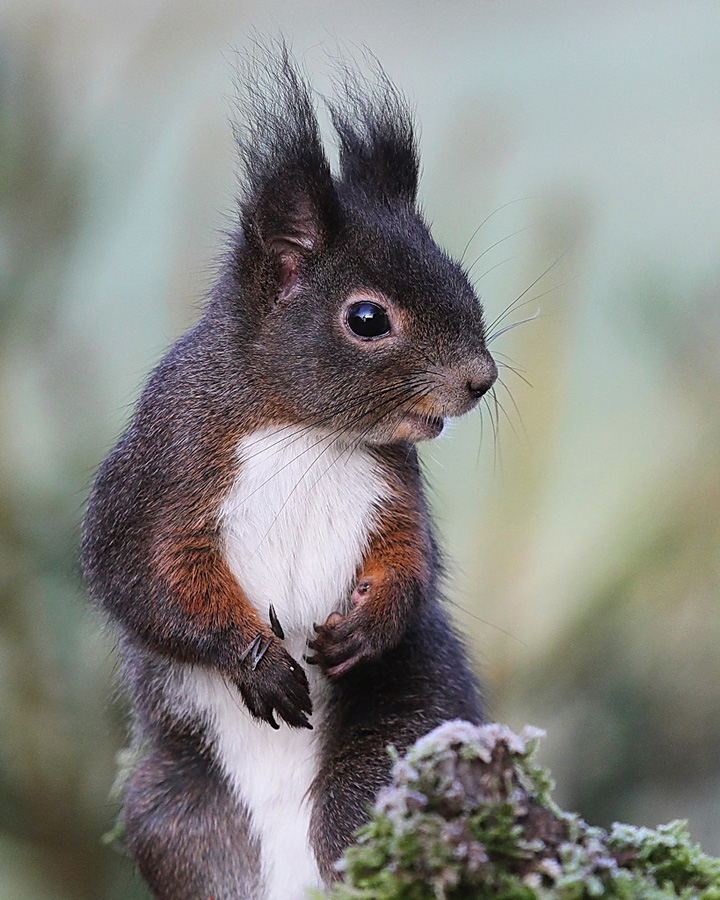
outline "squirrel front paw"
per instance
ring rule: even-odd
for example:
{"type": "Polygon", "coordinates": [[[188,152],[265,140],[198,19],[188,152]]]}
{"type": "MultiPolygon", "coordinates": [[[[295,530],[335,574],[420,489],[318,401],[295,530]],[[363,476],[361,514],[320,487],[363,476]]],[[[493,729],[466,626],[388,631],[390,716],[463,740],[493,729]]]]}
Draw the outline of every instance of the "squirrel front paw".
{"type": "Polygon", "coordinates": [[[383,608],[382,604],[371,605],[367,602],[374,593],[374,586],[369,579],[358,583],[351,599],[354,607],[350,613],[344,616],[337,612],[331,613],[323,625],[313,625],[317,636],[308,644],[314,655],[306,658],[309,663],[319,665],[331,680],[339,679],[360,664],[373,661],[387,650],[396,645],[401,636],[398,625],[392,616],[379,616],[377,610],[383,608]]]}
{"type": "Polygon", "coordinates": [[[286,652],[275,637],[260,633],[248,644],[239,656],[231,676],[251,714],[255,717],[270,724],[275,729],[279,728],[275,714],[290,726],[298,728],[313,728],[307,717],[312,713],[312,705],[307,678],[302,666],[286,652]]]}
{"type": "Polygon", "coordinates": [[[361,630],[353,613],[344,616],[334,611],[323,625],[314,624],[315,638],[307,644],[314,655],[305,657],[308,663],[320,666],[326,675],[332,679],[340,678],[361,662],[371,659],[375,654],[367,652],[361,630]]]}

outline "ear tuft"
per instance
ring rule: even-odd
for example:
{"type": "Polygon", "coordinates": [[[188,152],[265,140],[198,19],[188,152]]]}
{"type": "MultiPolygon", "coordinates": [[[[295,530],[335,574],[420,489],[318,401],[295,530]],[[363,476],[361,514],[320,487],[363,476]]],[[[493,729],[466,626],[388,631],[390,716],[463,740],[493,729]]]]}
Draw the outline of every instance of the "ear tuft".
{"type": "Polygon", "coordinates": [[[234,129],[241,160],[241,223],[247,249],[260,263],[269,261],[276,266],[279,294],[286,295],[291,284],[297,281],[297,272],[302,258],[325,247],[339,224],[339,205],[329,165],[323,149],[311,92],[283,40],[266,45],[256,42],[254,53],[244,59],[239,76],[238,93],[241,99],[238,121],[234,129]]]}
{"type": "Polygon", "coordinates": [[[417,193],[419,174],[419,160],[411,112],[405,99],[392,83],[380,63],[366,51],[366,60],[371,64],[374,76],[371,80],[345,67],[339,69],[339,75],[334,82],[338,100],[328,102],[334,126],[339,137],[341,169],[343,180],[387,201],[397,199],[414,205],[417,193]]]}

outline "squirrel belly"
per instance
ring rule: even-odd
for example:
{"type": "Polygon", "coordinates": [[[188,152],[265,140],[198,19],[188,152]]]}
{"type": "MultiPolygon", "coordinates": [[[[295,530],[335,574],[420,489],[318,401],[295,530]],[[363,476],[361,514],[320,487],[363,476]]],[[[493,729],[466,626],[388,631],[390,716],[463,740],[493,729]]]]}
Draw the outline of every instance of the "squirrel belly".
{"type": "Polygon", "coordinates": [[[329,686],[318,668],[303,663],[314,622],[322,622],[334,611],[344,612],[387,486],[376,461],[366,449],[339,442],[336,434],[301,428],[263,428],[242,439],[237,449],[240,465],[234,484],[222,507],[219,518],[227,564],[266,623],[272,603],[285,635],[284,647],[306,670],[313,702],[312,731],[281,725],[279,732],[251,716],[234,687],[218,673],[189,666],[178,686],[180,705],[206,723],[214,755],[239,803],[247,810],[251,832],[259,847],[264,887],[268,899],[301,900],[307,887],[323,883],[310,844],[311,786],[318,773],[322,749],[323,721],[329,686]]]}

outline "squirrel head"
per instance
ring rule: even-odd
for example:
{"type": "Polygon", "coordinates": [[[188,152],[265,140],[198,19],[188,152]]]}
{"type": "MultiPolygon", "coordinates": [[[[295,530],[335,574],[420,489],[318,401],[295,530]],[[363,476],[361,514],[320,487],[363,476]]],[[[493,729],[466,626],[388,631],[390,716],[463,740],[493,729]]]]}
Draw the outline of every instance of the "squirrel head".
{"type": "Polygon", "coordinates": [[[328,105],[339,142],[339,172],[334,176],[323,147],[310,89],[283,45],[253,63],[251,80],[243,88],[248,99],[243,126],[237,130],[244,176],[239,230],[233,242],[229,279],[223,282],[223,307],[231,316],[244,376],[275,421],[327,428],[354,441],[381,442],[430,439],[441,433],[445,419],[470,411],[498,377],[496,366],[488,351],[481,303],[461,266],[436,245],[417,205],[419,161],[411,113],[381,69],[374,84],[346,70],[337,100],[328,105]]]}

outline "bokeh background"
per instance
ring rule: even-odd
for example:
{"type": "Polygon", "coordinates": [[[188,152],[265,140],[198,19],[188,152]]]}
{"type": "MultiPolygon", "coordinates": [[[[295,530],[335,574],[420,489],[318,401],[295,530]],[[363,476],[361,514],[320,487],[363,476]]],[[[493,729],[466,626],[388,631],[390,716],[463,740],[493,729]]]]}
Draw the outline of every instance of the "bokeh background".
{"type": "Polygon", "coordinates": [[[529,303],[503,325],[540,309],[540,316],[492,343],[504,367],[497,405],[456,425],[448,437],[424,449],[433,502],[451,564],[450,598],[485,680],[490,715],[518,728],[527,721],[549,731],[541,753],[558,780],[558,799],[599,825],[615,819],[647,824],[683,817],[709,852],[720,852],[720,6],[715,1],[491,2],[168,0],[2,0],[0,39],[0,411],[0,899],[5,900],[133,900],[147,896],[129,863],[99,842],[117,811],[108,795],[124,733],[123,704],[112,699],[113,643],[85,607],[76,569],[79,523],[93,471],[121,430],[150,366],[197,315],[232,209],[236,187],[229,115],[235,51],[249,47],[252,30],[287,34],[322,90],[327,86],[328,55],[368,45],[415,104],[422,128],[422,203],[440,241],[471,266],[491,320],[519,295],[529,303]]]}

